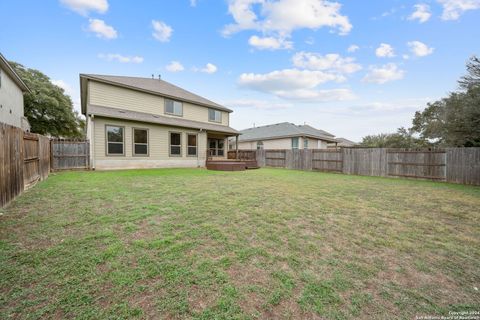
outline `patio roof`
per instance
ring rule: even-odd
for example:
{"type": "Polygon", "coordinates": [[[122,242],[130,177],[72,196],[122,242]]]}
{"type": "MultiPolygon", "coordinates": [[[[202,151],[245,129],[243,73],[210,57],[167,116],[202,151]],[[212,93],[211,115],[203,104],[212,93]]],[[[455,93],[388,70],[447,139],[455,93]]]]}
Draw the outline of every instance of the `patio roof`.
{"type": "Polygon", "coordinates": [[[176,118],[153,114],[138,112],[115,108],[106,107],[94,105],[88,105],[88,115],[100,116],[104,117],[135,121],[159,124],[176,127],[191,128],[208,131],[221,133],[231,135],[235,135],[240,134],[240,132],[228,126],[183,119],[176,118]]]}

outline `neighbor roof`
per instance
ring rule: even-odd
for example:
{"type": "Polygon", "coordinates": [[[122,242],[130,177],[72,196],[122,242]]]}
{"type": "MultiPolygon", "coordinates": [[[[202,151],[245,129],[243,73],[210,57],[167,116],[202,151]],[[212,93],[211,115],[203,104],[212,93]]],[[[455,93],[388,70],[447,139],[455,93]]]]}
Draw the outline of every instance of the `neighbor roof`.
{"type": "Polygon", "coordinates": [[[249,141],[264,140],[280,138],[286,137],[305,136],[320,139],[327,141],[335,142],[334,135],[325,131],[314,128],[308,125],[296,125],[292,123],[285,122],[281,123],[257,127],[241,130],[241,134],[239,137],[239,141],[249,141]]]}
{"type": "Polygon", "coordinates": [[[163,80],[157,79],[136,77],[103,75],[93,74],[80,74],[82,97],[81,101],[82,107],[82,113],[86,113],[86,89],[87,91],[86,80],[88,79],[110,84],[148,93],[162,96],[209,107],[228,112],[232,112],[232,110],[209,100],[172,84],[163,80]]]}
{"type": "Polygon", "coordinates": [[[103,107],[101,106],[89,105],[88,111],[88,115],[93,115],[111,118],[120,119],[143,122],[160,124],[177,127],[201,129],[211,131],[235,135],[240,133],[238,131],[228,126],[220,125],[211,123],[207,123],[189,120],[158,115],[115,108],[103,107]]]}
{"type": "Polygon", "coordinates": [[[352,141],[345,138],[339,137],[341,138],[336,138],[336,139],[338,143],[338,144],[353,145],[351,146],[357,145],[357,143],[352,141]]]}
{"type": "Polygon", "coordinates": [[[4,56],[0,53],[0,65],[5,72],[10,76],[20,89],[24,92],[30,92],[30,90],[10,65],[4,56]]]}

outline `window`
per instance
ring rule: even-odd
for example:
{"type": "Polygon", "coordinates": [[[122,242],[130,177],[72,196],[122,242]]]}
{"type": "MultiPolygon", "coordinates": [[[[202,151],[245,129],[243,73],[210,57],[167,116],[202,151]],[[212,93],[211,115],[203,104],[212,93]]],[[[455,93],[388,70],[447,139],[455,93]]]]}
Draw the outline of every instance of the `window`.
{"type": "Polygon", "coordinates": [[[298,149],[299,147],[299,138],[297,137],[293,137],[291,141],[292,141],[292,149],[298,149]]]}
{"type": "Polygon", "coordinates": [[[183,114],[183,106],[182,102],[172,100],[168,99],[165,99],[165,112],[166,114],[170,114],[178,116],[182,116],[183,114]]]}
{"type": "Polygon", "coordinates": [[[181,156],[181,133],[170,132],[170,156],[181,156]]]}
{"type": "Polygon", "coordinates": [[[263,141],[258,141],[257,144],[257,150],[263,149],[264,145],[263,146],[263,141]]]}
{"type": "Polygon", "coordinates": [[[308,138],[304,138],[304,147],[303,145],[304,149],[308,149],[308,142],[309,144],[308,138]]]}
{"type": "Polygon", "coordinates": [[[209,122],[210,121],[216,122],[220,122],[222,121],[221,116],[221,112],[217,110],[212,109],[208,109],[209,122]]]}
{"type": "Polygon", "coordinates": [[[208,152],[209,156],[224,156],[224,140],[222,139],[217,139],[209,138],[208,141],[208,148],[209,148],[208,152]]]}
{"type": "Polygon", "coordinates": [[[195,134],[188,134],[187,137],[187,155],[190,156],[197,156],[197,135],[195,134]]]}
{"type": "Polygon", "coordinates": [[[107,125],[106,127],[107,145],[107,155],[124,155],[124,127],[107,125]]]}
{"type": "Polygon", "coordinates": [[[133,128],[133,155],[138,156],[148,156],[148,129],[143,129],[133,128]]]}

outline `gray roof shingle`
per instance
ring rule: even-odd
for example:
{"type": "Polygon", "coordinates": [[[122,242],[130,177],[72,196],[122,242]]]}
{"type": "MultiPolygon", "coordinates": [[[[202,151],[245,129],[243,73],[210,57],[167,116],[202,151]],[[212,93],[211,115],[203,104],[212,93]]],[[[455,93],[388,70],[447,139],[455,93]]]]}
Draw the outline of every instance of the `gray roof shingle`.
{"type": "Polygon", "coordinates": [[[239,141],[246,141],[268,139],[272,139],[284,137],[305,136],[312,137],[320,139],[327,141],[335,141],[334,135],[325,131],[314,128],[308,125],[297,125],[286,122],[281,123],[257,127],[246,129],[240,131],[239,141]]]}
{"type": "Polygon", "coordinates": [[[232,112],[232,110],[193,93],[172,84],[163,80],[158,79],[135,77],[92,74],[80,74],[80,78],[89,79],[121,86],[132,89],[172,98],[175,98],[186,102],[190,102],[228,112],[232,112]]]}
{"type": "Polygon", "coordinates": [[[200,129],[234,135],[239,133],[238,131],[228,126],[201,122],[183,119],[151,114],[120,109],[116,108],[112,108],[93,105],[89,105],[88,114],[92,114],[96,116],[101,116],[111,118],[159,124],[177,127],[200,129]]]}

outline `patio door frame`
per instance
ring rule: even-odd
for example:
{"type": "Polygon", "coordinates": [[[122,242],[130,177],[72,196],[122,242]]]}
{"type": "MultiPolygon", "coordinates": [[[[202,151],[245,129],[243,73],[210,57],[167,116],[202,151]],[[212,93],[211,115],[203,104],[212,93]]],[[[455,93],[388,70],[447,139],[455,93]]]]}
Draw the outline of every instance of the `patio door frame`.
{"type": "Polygon", "coordinates": [[[225,139],[213,138],[207,138],[207,143],[210,157],[211,156],[220,157],[224,157],[225,155],[225,139]],[[211,148],[211,146],[210,142],[213,141],[215,142],[215,148],[211,148]],[[223,148],[219,148],[219,142],[222,141],[223,143],[223,148]],[[222,152],[222,154],[220,156],[219,153],[220,149],[222,152]]]}

